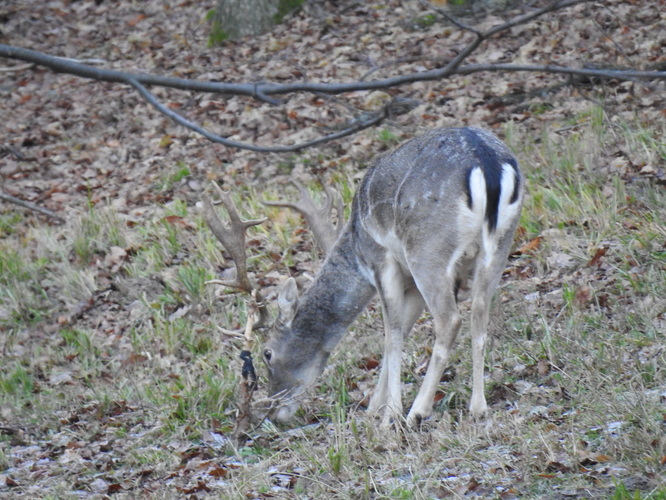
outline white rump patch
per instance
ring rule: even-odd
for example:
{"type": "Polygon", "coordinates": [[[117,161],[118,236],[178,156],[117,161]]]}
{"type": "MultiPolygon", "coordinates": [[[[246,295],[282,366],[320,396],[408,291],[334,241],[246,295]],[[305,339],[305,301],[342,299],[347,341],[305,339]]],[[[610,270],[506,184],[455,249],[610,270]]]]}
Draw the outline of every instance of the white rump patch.
{"type": "Polygon", "coordinates": [[[454,276],[457,263],[465,254],[470,247],[478,242],[483,227],[487,202],[486,184],[485,177],[481,168],[476,167],[470,172],[469,181],[469,196],[472,202],[472,208],[470,209],[467,198],[463,196],[460,197],[458,203],[459,207],[457,220],[458,236],[458,243],[456,248],[451,257],[446,270],[447,276],[454,276]]]}
{"type": "Polygon", "coordinates": [[[501,234],[505,232],[517,215],[520,205],[520,199],[516,200],[513,204],[509,203],[513,194],[518,181],[515,169],[510,165],[506,163],[502,165],[501,192],[498,210],[497,233],[501,234]]]}
{"type": "Polygon", "coordinates": [[[474,214],[479,215],[483,217],[486,211],[487,200],[486,185],[485,177],[481,168],[476,167],[472,170],[469,177],[469,183],[470,197],[472,201],[472,210],[474,214]]]}

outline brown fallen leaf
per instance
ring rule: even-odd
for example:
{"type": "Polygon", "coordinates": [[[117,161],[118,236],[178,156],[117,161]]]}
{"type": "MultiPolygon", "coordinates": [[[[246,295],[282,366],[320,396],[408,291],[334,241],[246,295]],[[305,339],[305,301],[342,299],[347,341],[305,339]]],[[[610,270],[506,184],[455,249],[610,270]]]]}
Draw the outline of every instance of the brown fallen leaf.
{"type": "Polygon", "coordinates": [[[106,255],[104,259],[104,263],[105,267],[110,268],[112,273],[116,273],[123,265],[127,256],[127,253],[123,247],[112,246],[109,251],[106,255]]]}
{"type": "Polygon", "coordinates": [[[590,300],[591,296],[591,290],[589,286],[585,285],[580,287],[576,290],[575,299],[576,303],[581,306],[585,306],[590,300]]]}
{"type": "Polygon", "coordinates": [[[207,484],[202,481],[198,481],[196,485],[190,488],[183,488],[177,487],[176,489],[180,492],[189,495],[203,491],[207,493],[212,491],[207,485],[207,484]]]}
{"type": "Polygon", "coordinates": [[[597,300],[600,308],[608,308],[609,306],[609,295],[605,293],[604,293],[597,295],[597,300]]]}
{"type": "Polygon", "coordinates": [[[226,468],[222,467],[216,467],[208,471],[208,475],[217,478],[221,478],[226,477],[228,471],[226,468]]]}
{"type": "Polygon", "coordinates": [[[551,372],[551,364],[548,362],[544,360],[539,360],[537,364],[537,372],[540,376],[544,376],[551,372]]]}
{"type": "Polygon", "coordinates": [[[586,467],[597,464],[602,463],[607,463],[613,459],[608,455],[603,454],[599,453],[590,453],[592,454],[587,454],[579,461],[579,465],[586,467]]]}
{"type": "Polygon", "coordinates": [[[182,216],[175,215],[171,215],[163,218],[162,220],[171,225],[178,228],[185,229],[195,229],[195,226],[182,216]]]}
{"type": "Polygon", "coordinates": [[[133,18],[127,21],[127,25],[130,27],[134,27],[140,22],[146,18],[146,14],[138,14],[133,18]]]}
{"type": "Polygon", "coordinates": [[[594,255],[590,261],[587,264],[588,267],[598,266],[601,262],[602,258],[607,254],[608,248],[603,247],[598,249],[597,249],[594,255]]]}
{"type": "Polygon", "coordinates": [[[472,478],[467,485],[467,492],[472,492],[478,489],[481,484],[474,478],[472,478]]]}
{"type": "Polygon", "coordinates": [[[547,465],[546,470],[549,472],[553,472],[568,473],[572,471],[571,467],[561,462],[555,461],[550,461],[547,465]]]}
{"type": "Polygon", "coordinates": [[[541,244],[543,237],[541,236],[537,236],[531,240],[520,247],[517,251],[512,254],[515,255],[519,255],[528,253],[533,252],[539,248],[541,244]]]}
{"type": "Polygon", "coordinates": [[[123,488],[121,484],[117,483],[112,483],[114,484],[109,484],[107,490],[107,494],[113,494],[123,490],[123,488]]]}
{"type": "Polygon", "coordinates": [[[357,366],[361,369],[364,370],[369,371],[375,369],[379,366],[380,362],[376,358],[372,357],[365,357],[360,360],[360,361],[357,366]]]}

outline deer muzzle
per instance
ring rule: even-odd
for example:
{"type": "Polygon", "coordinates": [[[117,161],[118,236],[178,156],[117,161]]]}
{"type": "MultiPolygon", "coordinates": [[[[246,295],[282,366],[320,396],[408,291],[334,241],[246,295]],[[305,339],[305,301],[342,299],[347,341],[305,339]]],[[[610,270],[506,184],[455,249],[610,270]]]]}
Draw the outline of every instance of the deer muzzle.
{"type": "Polygon", "coordinates": [[[299,403],[291,403],[289,404],[282,405],[274,409],[270,412],[268,417],[272,422],[280,424],[286,424],[292,420],[299,407],[299,403]]]}

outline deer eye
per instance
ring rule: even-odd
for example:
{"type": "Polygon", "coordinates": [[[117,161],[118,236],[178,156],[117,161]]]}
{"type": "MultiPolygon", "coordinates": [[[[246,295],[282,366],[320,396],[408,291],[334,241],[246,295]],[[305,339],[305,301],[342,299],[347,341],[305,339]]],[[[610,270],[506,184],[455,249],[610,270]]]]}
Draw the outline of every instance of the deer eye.
{"type": "Polygon", "coordinates": [[[272,355],[273,354],[271,349],[265,349],[263,355],[264,359],[267,363],[270,362],[272,355]]]}

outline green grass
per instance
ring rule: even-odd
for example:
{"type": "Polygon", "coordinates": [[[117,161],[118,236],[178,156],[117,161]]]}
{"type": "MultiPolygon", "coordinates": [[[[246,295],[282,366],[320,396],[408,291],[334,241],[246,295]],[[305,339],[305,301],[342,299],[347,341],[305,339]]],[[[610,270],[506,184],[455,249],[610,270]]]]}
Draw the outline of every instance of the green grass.
{"type": "MultiPolygon", "coordinates": [[[[208,38],[208,46],[211,47],[221,44],[230,38],[230,34],[224,30],[223,25],[217,13],[216,9],[210,9],[205,16],[205,20],[210,23],[210,32],[208,38]]],[[[279,0],[276,6],[277,10],[273,19],[274,24],[278,24],[282,22],[285,17],[303,5],[303,0],[279,0]]]]}
{"type": "Polygon", "coordinates": [[[40,285],[47,272],[47,260],[43,258],[32,259],[25,256],[25,248],[1,245],[0,250],[0,323],[10,330],[38,322],[43,319],[51,304],[48,294],[40,285]]]}
{"type": "Polygon", "coordinates": [[[208,46],[211,47],[222,44],[226,40],[230,37],[223,28],[217,18],[215,9],[211,9],[206,13],[205,20],[211,24],[210,32],[208,38],[208,46]]]}
{"type": "Polygon", "coordinates": [[[0,378],[0,393],[7,396],[23,396],[27,397],[33,392],[35,385],[32,377],[28,372],[25,367],[19,365],[14,367],[6,366],[6,370],[0,378]]]}
{"type": "Polygon", "coordinates": [[[4,238],[11,235],[16,233],[17,229],[21,227],[21,223],[23,220],[23,216],[18,213],[4,213],[0,215],[0,238],[4,238]]]}
{"type": "Polygon", "coordinates": [[[305,0],[280,0],[278,3],[278,11],[275,17],[275,23],[277,24],[281,23],[286,16],[302,6],[305,0]]]}
{"type": "Polygon", "coordinates": [[[662,500],[666,499],[666,488],[661,488],[658,490],[646,494],[640,491],[631,491],[623,484],[619,484],[615,489],[611,497],[611,500],[662,500]]]}

